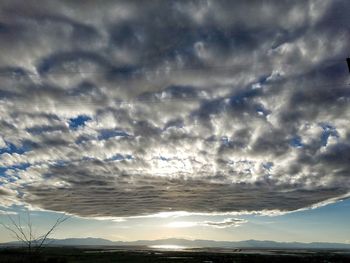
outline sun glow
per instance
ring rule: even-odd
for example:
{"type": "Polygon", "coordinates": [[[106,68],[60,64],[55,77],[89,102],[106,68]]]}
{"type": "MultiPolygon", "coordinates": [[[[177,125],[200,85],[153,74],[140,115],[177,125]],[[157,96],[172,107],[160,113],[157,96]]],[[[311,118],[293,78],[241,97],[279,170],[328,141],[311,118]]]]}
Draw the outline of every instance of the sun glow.
{"type": "Polygon", "coordinates": [[[174,228],[184,228],[193,227],[198,225],[198,223],[194,222],[178,221],[174,221],[176,222],[172,222],[166,225],[167,227],[174,228]]]}

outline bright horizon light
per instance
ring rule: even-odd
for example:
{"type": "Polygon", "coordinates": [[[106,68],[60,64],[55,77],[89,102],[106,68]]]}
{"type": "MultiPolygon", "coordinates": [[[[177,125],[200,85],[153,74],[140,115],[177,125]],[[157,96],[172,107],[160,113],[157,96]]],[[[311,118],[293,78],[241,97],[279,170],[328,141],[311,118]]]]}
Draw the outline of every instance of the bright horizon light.
{"type": "Polygon", "coordinates": [[[179,221],[174,221],[176,222],[172,222],[168,224],[166,224],[166,227],[175,228],[184,228],[197,226],[198,224],[197,222],[193,222],[179,221]]]}

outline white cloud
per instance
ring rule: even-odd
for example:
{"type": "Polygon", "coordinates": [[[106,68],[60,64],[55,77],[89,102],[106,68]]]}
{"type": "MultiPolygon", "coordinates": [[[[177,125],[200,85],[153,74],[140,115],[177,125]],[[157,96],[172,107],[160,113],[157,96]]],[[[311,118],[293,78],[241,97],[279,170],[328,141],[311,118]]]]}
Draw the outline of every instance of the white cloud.
{"type": "Polygon", "coordinates": [[[24,203],[43,209],[67,212],[86,217],[112,218],[168,215],[182,211],[192,214],[284,213],[335,201],[349,192],[350,110],[348,106],[350,96],[346,84],[349,78],[345,63],[325,61],[342,58],[349,48],[348,14],[335,10],[348,10],[348,1],[309,1],[300,2],[281,1],[273,2],[209,1],[194,3],[176,2],[170,5],[156,1],[144,5],[131,1],[127,3],[107,2],[97,6],[91,2],[83,6],[72,3],[46,3],[39,6],[35,1],[28,1],[25,9],[20,1],[2,1],[0,8],[3,21],[0,25],[1,42],[0,47],[0,130],[1,204],[24,203]],[[71,119],[81,115],[89,116],[89,120],[75,128],[70,127],[71,119]],[[322,125],[333,127],[334,133],[324,129],[322,125]]]}
{"type": "Polygon", "coordinates": [[[221,221],[204,221],[200,222],[186,221],[176,221],[166,224],[166,227],[175,228],[185,228],[202,226],[203,227],[225,228],[230,227],[237,227],[247,222],[246,220],[237,218],[228,218],[221,221]]]}

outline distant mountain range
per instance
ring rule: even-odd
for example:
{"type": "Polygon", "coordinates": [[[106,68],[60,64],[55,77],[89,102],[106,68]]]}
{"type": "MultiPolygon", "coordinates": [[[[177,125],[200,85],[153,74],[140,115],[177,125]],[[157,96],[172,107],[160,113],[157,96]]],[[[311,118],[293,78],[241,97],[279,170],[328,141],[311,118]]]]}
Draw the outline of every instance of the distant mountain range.
{"type": "MultiPolygon", "coordinates": [[[[150,240],[143,240],[126,242],[120,241],[111,241],[106,239],[96,238],[70,238],[66,239],[49,239],[50,246],[145,246],[168,245],[174,245],[192,248],[201,248],[205,247],[218,248],[263,248],[286,249],[350,249],[350,244],[338,243],[312,242],[313,243],[290,242],[260,241],[256,240],[236,241],[224,241],[202,240],[191,240],[171,238],[170,239],[150,240]]],[[[16,246],[21,243],[17,242],[12,242],[0,244],[0,246],[16,246]]]]}

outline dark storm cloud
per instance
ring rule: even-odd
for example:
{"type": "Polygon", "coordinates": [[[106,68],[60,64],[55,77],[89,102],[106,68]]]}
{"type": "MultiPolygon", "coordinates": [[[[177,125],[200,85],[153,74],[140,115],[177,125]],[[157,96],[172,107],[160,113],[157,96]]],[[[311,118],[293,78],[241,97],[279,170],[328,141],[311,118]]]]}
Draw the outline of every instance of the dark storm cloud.
{"type": "MultiPolygon", "coordinates": [[[[64,211],[83,216],[137,216],[172,211],[215,213],[266,211],[292,211],[343,198],[349,192],[350,96],[345,58],[349,49],[349,2],[344,0],[328,1],[146,1],[104,1],[98,5],[93,1],[24,1],[2,1],[0,5],[0,195],[4,196],[4,206],[22,202],[49,210],[64,211]]],[[[219,222],[217,228],[239,222],[219,222]]]]}

